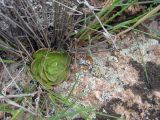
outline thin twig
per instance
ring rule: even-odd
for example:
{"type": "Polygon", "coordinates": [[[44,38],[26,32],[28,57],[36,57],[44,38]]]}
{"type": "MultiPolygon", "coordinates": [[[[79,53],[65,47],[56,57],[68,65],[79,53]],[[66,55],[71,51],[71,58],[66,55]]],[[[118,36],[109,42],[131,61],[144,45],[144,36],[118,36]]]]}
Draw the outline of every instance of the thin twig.
{"type": "Polygon", "coordinates": [[[38,87],[38,95],[36,99],[35,100],[36,105],[35,110],[35,111],[38,117],[39,104],[40,100],[40,98],[42,91],[40,87],[38,87]]]}
{"type": "Polygon", "coordinates": [[[80,14],[80,15],[84,15],[83,14],[82,12],[77,10],[65,5],[65,4],[62,3],[55,0],[52,1],[55,2],[67,8],[80,14]]]}
{"type": "Polygon", "coordinates": [[[0,95],[0,99],[12,98],[25,97],[31,97],[36,96],[34,95],[38,93],[36,92],[32,93],[25,94],[11,95],[0,95]]]}
{"type": "Polygon", "coordinates": [[[9,99],[5,99],[5,101],[9,104],[17,107],[23,109],[23,110],[28,112],[34,115],[36,115],[34,112],[24,107],[13,101],[9,99]]]}
{"type": "MultiPolygon", "coordinates": [[[[15,78],[13,78],[6,66],[3,61],[1,57],[0,56],[0,61],[1,61],[8,74],[12,80],[12,82],[10,84],[10,85],[9,84],[6,88],[5,86],[6,90],[12,83],[14,83],[16,87],[19,91],[21,91],[19,87],[15,81],[15,80],[17,77],[21,72],[20,72],[19,73],[15,78]]],[[[24,69],[20,70],[22,71],[24,69]]]]}
{"type": "Polygon", "coordinates": [[[114,48],[118,49],[117,48],[117,47],[115,43],[117,37],[109,33],[106,28],[105,28],[103,24],[99,18],[94,11],[94,6],[91,6],[88,2],[87,0],[80,1],[78,0],[76,1],[80,4],[83,4],[87,6],[91,11],[98,21],[103,30],[103,32],[102,32],[105,37],[106,37],[107,41],[110,40],[112,41],[114,48]]]}
{"type": "Polygon", "coordinates": [[[106,30],[103,24],[96,14],[95,14],[94,10],[94,6],[91,6],[88,2],[87,0],[83,0],[83,2],[81,2],[78,0],[76,1],[81,4],[82,4],[82,3],[88,7],[94,15],[98,21],[105,33],[105,36],[110,39],[112,35],[106,30]]]}

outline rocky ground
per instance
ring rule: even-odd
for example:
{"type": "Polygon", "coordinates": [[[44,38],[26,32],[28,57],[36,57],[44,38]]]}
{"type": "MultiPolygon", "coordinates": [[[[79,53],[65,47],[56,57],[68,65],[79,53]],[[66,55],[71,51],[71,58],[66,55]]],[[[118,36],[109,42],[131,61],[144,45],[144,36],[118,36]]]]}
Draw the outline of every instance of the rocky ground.
{"type": "MultiPolygon", "coordinates": [[[[98,107],[102,111],[114,116],[118,116],[124,118],[128,120],[141,120],[139,119],[148,120],[160,120],[160,45],[158,40],[148,38],[142,34],[135,36],[135,34],[131,34],[127,36],[120,40],[117,40],[117,45],[119,46],[119,50],[113,52],[109,51],[101,50],[103,52],[93,53],[92,57],[88,56],[78,56],[77,58],[79,71],[76,73],[78,82],[74,91],[74,95],[78,98],[80,103],[87,106],[91,106],[98,107]]],[[[59,91],[65,95],[67,90],[68,92],[70,87],[74,84],[75,78],[66,82],[64,82],[59,86],[54,89],[59,92],[59,91]]],[[[101,120],[104,119],[100,116],[97,116],[97,119],[101,120]]]]}
{"type": "MultiPolygon", "coordinates": [[[[90,56],[87,54],[77,54],[75,61],[73,58],[72,70],[71,75],[69,80],[64,82],[58,86],[54,87],[54,91],[58,92],[65,96],[71,90],[72,86],[76,83],[75,89],[73,90],[73,94],[77,100],[77,104],[95,107],[99,111],[118,117],[124,118],[128,120],[160,120],[160,46],[159,41],[155,39],[151,39],[141,34],[138,35],[131,32],[129,35],[123,37],[123,39],[119,39],[116,43],[120,50],[113,51],[104,49],[104,44],[98,48],[94,48],[95,51],[102,51],[94,53],[90,56]]],[[[1,67],[1,84],[2,91],[8,94],[18,94],[19,88],[16,88],[13,78],[19,86],[24,86],[30,82],[31,78],[26,74],[26,68],[25,63],[15,63],[7,67],[9,72],[3,67],[1,67]],[[11,74],[12,78],[8,75],[11,74]]],[[[98,120],[106,120],[106,116],[104,119],[102,116],[93,114],[92,117],[98,120]]]]}
{"type": "MultiPolygon", "coordinates": [[[[120,39],[117,39],[116,44],[118,49],[114,51],[106,49],[107,43],[99,46],[95,48],[90,52],[93,54],[77,54],[75,59],[73,59],[71,67],[72,67],[71,75],[69,80],[64,82],[58,86],[54,87],[54,91],[66,96],[76,81],[75,89],[73,90],[73,94],[77,100],[77,104],[81,104],[85,106],[90,106],[95,107],[97,111],[101,111],[110,115],[123,118],[129,120],[160,120],[160,45],[158,40],[152,39],[145,35],[131,32],[127,34],[120,39]]],[[[21,87],[16,89],[16,83],[19,86],[24,86],[28,84],[31,80],[30,76],[27,74],[27,67],[26,63],[21,63],[17,62],[7,66],[7,70],[2,63],[0,66],[0,90],[8,94],[18,94],[19,91],[21,91],[21,87]],[[17,80],[15,85],[14,80],[17,80]]],[[[104,119],[102,116],[93,114],[93,119],[100,120],[106,120],[106,116],[104,119]]],[[[158,27],[159,24],[155,22],[149,25],[152,27],[158,27]]],[[[40,6],[39,8],[35,3],[35,9],[39,10],[40,6]]],[[[40,18],[39,23],[44,22],[40,18]]],[[[7,58],[13,56],[7,54],[7,58]]],[[[101,7],[101,4],[96,5],[101,7]]],[[[49,2],[46,3],[50,6],[49,2]]],[[[96,0],[94,4],[97,4],[96,0]]],[[[2,54],[6,57],[6,54],[2,54]]],[[[108,118],[109,120],[112,118],[108,118]]]]}

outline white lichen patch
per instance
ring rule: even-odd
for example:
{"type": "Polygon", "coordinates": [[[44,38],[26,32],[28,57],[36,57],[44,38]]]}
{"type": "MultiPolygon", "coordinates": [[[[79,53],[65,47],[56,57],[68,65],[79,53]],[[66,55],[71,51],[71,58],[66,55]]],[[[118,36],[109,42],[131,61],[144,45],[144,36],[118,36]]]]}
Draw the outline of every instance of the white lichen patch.
{"type": "MultiPolygon", "coordinates": [[[[120,51],[114,53],[112,52],[101,52],[92,55],[93,62],[89,62],[85,57],[80,57],[78,62],[79,70],[76,74],[76,79],[71,81],[71,80],[67,81],[62,84],[63,93],[69,92],[76,81],[75,89],[73,91],[72,95],[76,97],[79,104],[86,106],[100,106],[105,104],[115,99],[117,99],[126,104],[128,108],[124,107],[123,104],[118,104],[113,108],[115,112],[127,118],[131,118],[131,116],[137,114],[135,111],[127,110],[132,106],[137,105],[138,109],[145,110],[149,109],[152,105],[146,101],[144,103],[141,94],[150,93],[145,85],[144,80],[140,81],[141,73],[140,69],[136,68],[130,61],[135,61],[143,70],[142,59],[146,63],[149,61],[159,65],[160,61],[159,59],[160,54],[159,49],[160,51],[160,46],[157,40],[152,39],[140,40],[129,42],[129,46],[121,49],[120,51]],[[138,87],[139,84],[140,88],[133,88],[138,87]],[[137,92],[133,90],[137,90],[137,92]]],[[[155,91],[157,92],[153,92],[158,99],[159,95],[159,91],[155,91]]]]}
{"type": "Polygon", "coordinates": [[[96,83],[96,79],[94,78],[88,78],[90,79],[86,87],[84,88],[83,93],[84,96],[88,96],[89,93],[95,89],[96,83]]]}
{"type": "Polygon", "coordinates": [[[146,39],[148,40],[144,40],[138,41],[138,40],[133,43],[129,48],[123,49],[120,51],[121,54],[127,56],[131,57],[133,60],[140,62],[142,62],[142,59],[147,62],[147,61],[151,61],[152,58],[150,57],[148,52],[149,52],[151,46],[160,44],[158,42],[158,40],[152,39],[146,39]]]}

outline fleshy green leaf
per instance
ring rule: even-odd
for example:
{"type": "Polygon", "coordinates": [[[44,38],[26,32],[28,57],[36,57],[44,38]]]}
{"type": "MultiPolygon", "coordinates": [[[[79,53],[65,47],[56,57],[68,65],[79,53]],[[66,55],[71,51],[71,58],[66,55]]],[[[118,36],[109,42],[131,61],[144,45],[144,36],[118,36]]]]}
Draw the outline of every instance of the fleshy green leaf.
{"type": "Polygon", "coordinates": [[[71,58],[67,52],[61,51],[52,51],[48,49],[44,48],[41,49],[34,53],[33,57],[34,59],[31,65],[31,71],[33,78],[37,80],[42,86],[48,89],[51,89],[53,85],[56,85],[65,80],[67,80],[70,73],[70,67],[69,69],[71,58]]]}

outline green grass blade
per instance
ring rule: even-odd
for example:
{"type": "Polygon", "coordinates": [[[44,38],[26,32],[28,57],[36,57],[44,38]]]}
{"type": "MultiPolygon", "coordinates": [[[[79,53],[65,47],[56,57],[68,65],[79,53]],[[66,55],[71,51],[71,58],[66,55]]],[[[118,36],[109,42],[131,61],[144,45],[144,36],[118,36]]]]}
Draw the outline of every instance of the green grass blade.
{"type": "Polygon", "coordinates": [[[22,115],[24,111],[21,109],[17,109],[19,110],[15,110],[17,111],[15,112],[10,120],[17,120],[18,118],[23,118],[22,115]],[[21,116],[22,117],[20,117],[20,116],[21,116]]]}
{"type": "Polygon", "coordinates": [[[1,113],[2,112],[6,112],[9,113],[14,114],[16,110],[14,110],[8,107],[10,106],[8,105],[4,103],[5,104],[1,103],[0,108],[1,113]]]}
{"type": "MultiPolygon", "coordinates": [[[[12,60],[2,59],[3,62],[6,63],[11,64],[9,63],[14,63],[16,62],[12,60]]],[[[0,62],[1,64],[1,60],[0,62]]]]}
{"type": "MultiPolygon", "coordinates": [[[[100,26],[99,22],[92,22],[88,27],[88,28],[81,29],[83,30],[81,31],[75,36],[78,37],[79,40],[88,40],[88,34],[92,35],[94,32],[95,31],[90,30],[92,29],[96,30],[100,29],[101,28],[101,24],[100,26]],[[90,28],[91,28],[91,29],[87,29],[90,28]]],[[[124,5],[123,5],[121,10],[115,14],[112,15],[109,19],[104,21],[103,17],[98,18],[104,23],[104,25],[105,27],[105,24],[109,24],[111,22],[118,16],[122,14],[126,9],[137,1],[138,0],[131,1],[133,0],[128,1],[128,4],[124,5]]],[[[112,5],[112,10],[109,10],[109,12],[107,12],[104,18],[106,18],[108,14],[110,14],[116,6],[117,5],[121,2],[119,0],[117,1],[113,4],[112,5]]]]}

